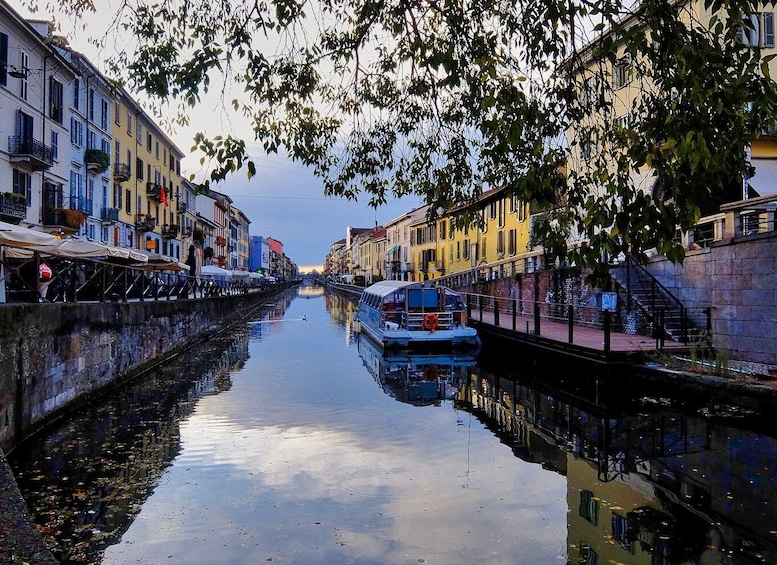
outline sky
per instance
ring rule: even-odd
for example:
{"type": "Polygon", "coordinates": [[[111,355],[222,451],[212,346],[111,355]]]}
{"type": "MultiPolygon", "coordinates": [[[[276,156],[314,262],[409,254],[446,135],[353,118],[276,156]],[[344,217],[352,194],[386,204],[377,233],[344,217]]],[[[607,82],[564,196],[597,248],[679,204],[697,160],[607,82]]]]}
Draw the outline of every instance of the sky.
{"type": "MultiPolygon", "coordinates": [[[[249,150],[257,165],[257,175],[249,180],[245,170],[241,170],[212,188],[230,196],[234,205],[241,209],[251,221],[250,235],[272,237],[283,242],[285,254],[304,272],[314,268],[321,269],[332,243],[345,237],[346,227],[372,227],[386,222],[421,205],[419,198],[405,198],[400,201],[392,201],[375,210],[365,202],[355,202],[324,196],[322,182],[303,166],[280,155],[265,156],[260,147],[255,145],[249,150]]],[[[207,100],[190,115],[189,127],[165,132],[185,154],[192,148],[194,133],[201,131],[210,136],[231,133],[240,135],[240,125],[246,129],[242,134],[250,149],[250,124],[234,124],[216,100],[207,100]]],[[[117,0],[100,0],[98,13],[87,15],[87,33],[72,33],[72,22],[57,20],[68,39],[71,47],[84,54],[99,68],[102,55],[87,40],[91,37],[102,37],[109,24],[108,15],[115,13],[111,8],[117,0]]],[[[195,182],[204,179],[197,154],[182,160],[182,175],[195,174],[195,182]]],[[[41,11],[31,14],[22,6],[22,0],[8,0],[10,6],[23,16],[35,19],[51,19],[52,14],[41,11]]],[[[220,92],[220,85],[212,85],[212,92],[220,92]]],[[[239,96],[227,92],[226,101],[239,96]]]]}

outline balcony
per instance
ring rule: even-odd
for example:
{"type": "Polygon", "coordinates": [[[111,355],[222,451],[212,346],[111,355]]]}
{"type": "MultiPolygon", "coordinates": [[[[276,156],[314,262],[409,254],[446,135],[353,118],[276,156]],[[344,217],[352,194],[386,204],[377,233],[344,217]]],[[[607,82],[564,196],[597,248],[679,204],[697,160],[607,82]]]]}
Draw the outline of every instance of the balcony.
{"type": "Polygon", "coordinates": [[[143,232],[147,232],[154,231],[156,224],[156,220],[154,216],[143,214],[138,214],[135,218],[135,226],[137,230],[143,232]]]}
{"type": "Polygon", "coordinates": [[[181,228],[181,237],[191,237],[193,234],[193,230],[191,226],[186,226],[181,228]]]}
{"type": "Polygon", "coordinates": [[[72,210],[76,210],[85,214],[89,216],[93,215],[93,200],[82,197],[78,197],[70,196],[69,207],[72,210]]]}
{"type": "Polygon", "coordinates": [[[100,149],[87,149],[85,152],[84,158],[87,170],[92,173],[97,174],[101,174],[108,170],[110,163],[110,156],[105,152],[100,149]]]}
{"type": "Polygon", "coordinates": [[[186,213],[188,208],[186,203],[178,203],[177,209],[177,213],[180,214],[184,214],[186,213]]]}
{"type": "Polygon", "coordinates": [[[218,246],[222,246],[226,245],[226,240],[224,237],[220,236],[216,236],[215,239],[215,244],[218,246]]]}
{"type": "Polygon", "coordinates": [[[113,177],[115,181],[120,182],[128,181],[131,177],[131,170],[129,164],[119,163],[115,163],[113,171],[113,177]]]}
{"type": "Polygon", "coordinates": [[[87,214],[78,210],[63,208],[45,208],[43,215],[43,222],[44,226],[55,227],[59,227],[62,232],[73,233],[79,230],[81,226],[86,220],[87,214]]]}
{"type": "Polygon", "coordinates": [[[8,141],[10,160],[13,163],[26,163],[33,171],[39,171],[49,169],[53,164],[53,152],[51,147],[45,145],[41,142],[32,138],[23,136],[9,136],[8,141]]]}
{"type": "Polygon", "coordinates": [[[150,198],[154,199],[161,202],[162,185],[156,183],[148,182],[147,185],[146,195],[150,198]]]}
{"type": "Polygon", "coordinates": [[[164,224],[161,230],[161,234],[163,239],[173,239],[177,237],[179,232],[179,224],[164,224]]]}
{"type": "Polygon", "coordinates": [[[26,217],[27,209],[27,202],[25,196],[11,192],[0,193],[0,220],[13,224],[18,224],[26,217]]]}
{"type": "Polygon", "coordinates": [[[116,208],[102,207],[101,212],[101,219],[106,222],[118,222],[119,218],[119,209],[116,208]]]}

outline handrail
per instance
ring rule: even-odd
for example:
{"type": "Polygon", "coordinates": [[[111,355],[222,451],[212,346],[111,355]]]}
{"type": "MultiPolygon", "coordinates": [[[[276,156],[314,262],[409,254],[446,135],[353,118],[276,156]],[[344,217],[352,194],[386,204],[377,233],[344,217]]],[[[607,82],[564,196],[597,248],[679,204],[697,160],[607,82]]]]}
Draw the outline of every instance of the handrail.
{"type": "MultiPolygon", "coordinates": [[[[650,302],[650,314],[653,320],[654,324],[658,324],[660,319],[664,317],[662,312],[657,308],[656,299],[656,289],[661,297],[675,307],[680,313],[681,330],[680,341],[686,343],[688,339],[687,309],[683,303],[671,292],[651,273],[642,265],[634,259],[631,255],[626,255],[626,266],[627,270],[634,269],[649,280],[651,293],[650,302]]],[[[632,298],[631,277],[629,271],[627,271],[627,286],[626,290],[631,300],[632,298]]],[[[666,332],[666,327],[664,326],[662,331],[666,332]]]]}

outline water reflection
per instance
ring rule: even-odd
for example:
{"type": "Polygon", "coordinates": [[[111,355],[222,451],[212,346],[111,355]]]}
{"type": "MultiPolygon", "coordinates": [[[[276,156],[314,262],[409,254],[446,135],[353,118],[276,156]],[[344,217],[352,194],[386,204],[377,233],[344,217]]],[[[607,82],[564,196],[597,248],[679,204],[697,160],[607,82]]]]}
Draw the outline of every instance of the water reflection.
{"type": "MultiPolygon", "coordinates": [[[[735,427],[734,423],[694,412],[676,411],[671,397],[631,396],[632,401],[639,398],[637,410],[622,412],[623,406],[591,403],[556,389],[505,378],[482,369],[476,369],[458,395],[458,403],[484,420],[522,460],[538,462],[568,478],[568,558],[570,563],[732,564],[777,563],[777,523],[774,509],[777,504],[777,480],[771,463],[777,450],[776,438],[735,427]]],[[[609,386],[598,378],[591,386],[609,386]]],[[[678,405],[686,406],[684,399],[676,400],[678,405]]]]}
{"type": "MultiPolygon", "coordinates": [[[[129,527],[146,499],[158,484],[160,476],[179,453],[182,421],[190,417],[201,397],[227,392],[232,386],[231,373],[240,369],[248,358],[248,332],[243,328],[236,328],[228,335],[217,336],[168,365],[159,367],[154,373],[120,389],[108,392],[100,402],[93,402],[68,418],[67,423],[35,442],[30,442],[12,454],[11,463],[31,513],[53,554],[64,563],[98,563],[105,548],[117,542],[129,527]]],[[[279,316],[285,304],[278,302],[270,310],[279,316]]]]}
{"type": "Polygon", "coordinates": [[[453,352],[446,354],[427,354],[405,351],[386,351],[362,333],[358,338],[358,350],[365,366],[376,381],[385,392],[399,401],[419,406],[433,404],[439,404],[440,400],[453,399],[463,382],[467,381],[470,371],[476,363],[475,352],[453,352]]]}
{"type": "Polygon", "coordinates": [[[358,308],[356,301],[334,293],[325,293],[326,309],[329,313],[334,324],[341,326],[345,329],[345,340],[347,345],[353,344],[356,339],[358,334],[354,329],[354,315],[358,308]]]}

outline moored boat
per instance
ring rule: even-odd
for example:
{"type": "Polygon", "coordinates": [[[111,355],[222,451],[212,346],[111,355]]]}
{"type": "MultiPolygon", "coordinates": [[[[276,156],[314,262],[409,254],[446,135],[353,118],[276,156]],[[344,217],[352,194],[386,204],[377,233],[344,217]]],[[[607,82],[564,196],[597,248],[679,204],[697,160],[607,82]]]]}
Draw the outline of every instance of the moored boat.
{"type": "Polygon", "coordinates": [[[366,334],[384,348],[409,348],[426,347],[434,345],[452,347],[475,347],[481,345],[476,330],[468,326],[466,306],[460,295],[450,289],[428,282],[395,281],[391,280],[377,283],[365,289],[360,297],[357,318],[362,333],[366,334]]]}

